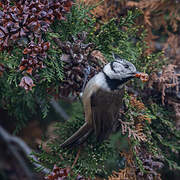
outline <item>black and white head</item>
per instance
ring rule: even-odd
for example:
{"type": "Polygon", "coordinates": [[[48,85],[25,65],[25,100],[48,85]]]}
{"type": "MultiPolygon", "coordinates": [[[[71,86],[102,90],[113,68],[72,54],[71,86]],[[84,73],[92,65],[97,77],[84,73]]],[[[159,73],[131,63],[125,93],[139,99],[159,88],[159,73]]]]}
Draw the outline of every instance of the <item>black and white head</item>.
{"type": "Polygon", "coordinates": [[[114,61],[111,62],[104,66],[103,71],[110,79],[126,81],[126,79],[128,80],[135,77],[135,76],[137,72],[136,67],[130,62],[124,59],[122,59],[118,56],[114,54],[113,55],[114,61]]]}

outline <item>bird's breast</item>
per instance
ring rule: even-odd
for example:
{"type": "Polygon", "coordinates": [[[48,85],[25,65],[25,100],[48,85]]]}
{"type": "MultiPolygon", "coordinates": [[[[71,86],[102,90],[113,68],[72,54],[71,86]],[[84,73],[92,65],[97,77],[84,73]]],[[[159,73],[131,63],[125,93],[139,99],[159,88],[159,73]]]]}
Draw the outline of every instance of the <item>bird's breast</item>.
{"type": "MultiPolygon", "coordinates": [[[[120,101],[123,95],[122,90],[115,90],[115,87],[113,90],[110,88],[104,73],[101,72],[96,75],[88,82],[86,86],[82,97],[85,115],[85,119],[87,123],[92,124],[92,105],[101,104],[102,106],[111,106],[114,104],[122,103],[120,101]],[[95,98],[91,98],[93,97],[91,96],[95,97],[95,98]],[[92,100],[92,99],[93,99],[93,103],[92,100]]],[[[116,81],[115,83],[116,89],[119,85],[119,83],[116,84],[116,81]]],[[[112,107],[108,107],[110,108],[112,107]]]]}
{"type": "Polygon", "coordinates": [[[107,84],[106,81],[104,74],[101,72],[99,73],[92,78],[91,78],[87,84],[83,93],[82,99],[84,108],[85,115],[85,119],[87,123],[92,124],[92,110],[91,103],[92,105],[91,99],[92,95],[97,93],[100,89],[101,90],[105,91],[110,92],[110,89],[107,84]]]}

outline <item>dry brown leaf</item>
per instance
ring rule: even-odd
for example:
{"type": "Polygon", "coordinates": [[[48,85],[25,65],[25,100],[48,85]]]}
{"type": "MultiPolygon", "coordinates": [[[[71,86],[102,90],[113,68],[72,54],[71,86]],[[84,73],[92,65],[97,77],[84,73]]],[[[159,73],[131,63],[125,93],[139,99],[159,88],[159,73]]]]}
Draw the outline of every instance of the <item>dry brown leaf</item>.
{"type": "Polygon", "coordinates": [[[101,62],[103,65],[107,64],[108,62],[100,51],[96,50],[94,50],[91,54],[91,55],[101,62]]]}

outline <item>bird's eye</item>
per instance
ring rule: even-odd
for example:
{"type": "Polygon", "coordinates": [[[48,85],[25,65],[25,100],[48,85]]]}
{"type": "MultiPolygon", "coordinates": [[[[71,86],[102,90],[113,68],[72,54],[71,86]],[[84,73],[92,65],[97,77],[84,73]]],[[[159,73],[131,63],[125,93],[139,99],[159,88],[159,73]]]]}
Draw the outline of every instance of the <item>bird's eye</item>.
{"type": "Polygon", "coordinates": [[[129,67],[129,65],[125,64],[124,63],[124,66],[127,70],[129,67]]]}

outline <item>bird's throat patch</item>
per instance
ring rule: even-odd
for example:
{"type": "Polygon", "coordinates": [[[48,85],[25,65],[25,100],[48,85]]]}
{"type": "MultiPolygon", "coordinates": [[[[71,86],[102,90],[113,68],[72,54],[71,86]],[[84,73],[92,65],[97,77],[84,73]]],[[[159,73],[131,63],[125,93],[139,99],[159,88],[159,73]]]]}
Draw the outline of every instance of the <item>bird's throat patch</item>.
{"type": "Polygon", "coordinates": [[[109,88],[111,89],[109,90],[113,90],[111,91],[118,89],[118,87],[122,85],[128,81],[129,80],[133,78],[131,77],[125,78],[120,80],[118,79],[110,79],[104,72],[105,78],[109,88]]]}

